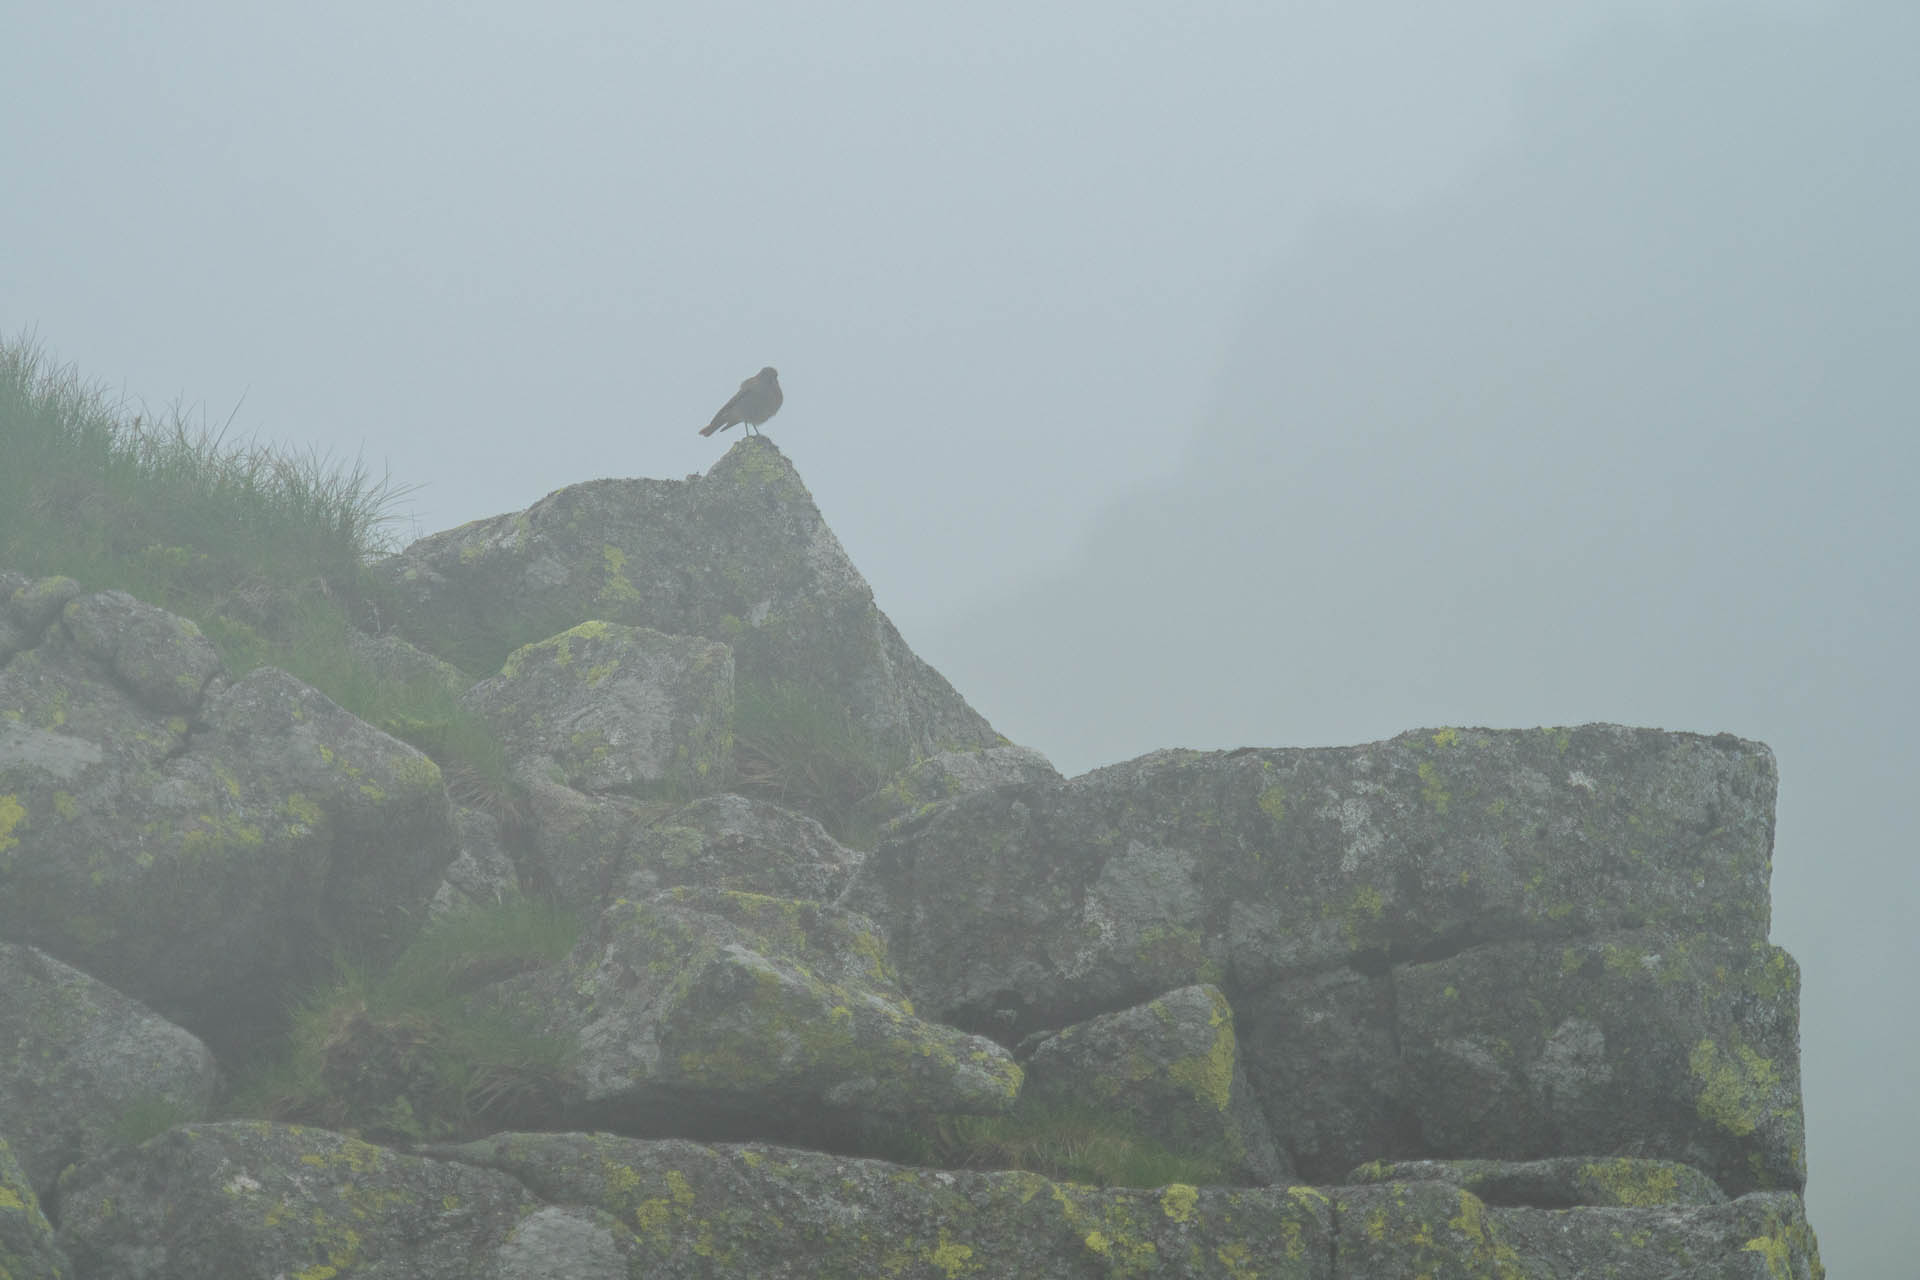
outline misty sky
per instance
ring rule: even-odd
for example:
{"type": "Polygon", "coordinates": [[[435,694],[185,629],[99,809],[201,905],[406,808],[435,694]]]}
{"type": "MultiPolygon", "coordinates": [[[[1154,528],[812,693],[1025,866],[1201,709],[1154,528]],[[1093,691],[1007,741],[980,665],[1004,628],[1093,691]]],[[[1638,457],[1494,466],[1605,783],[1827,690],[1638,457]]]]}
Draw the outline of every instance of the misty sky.
{"type": "Polygon", "coordinates": [[[744,376],[776,364],[788,400],[770,427],[906,637],[1004,731],[1075,771],[1161,746],[1332,745],[1440,723],[1516,726],[1600,719],[1760,737],[1781,759],[1774,936],[1801,960],[1812,1217],[1834,1275],[1906,1277],[1920,1246],[1900,1158],[1920,1144],[1914,1026],[1920,860],[1906,815],[1918,775],[1914,362],[1920,351],[1920,6],[1898,1],[1268,3],[1195,5],[412,5],[292,11],[240,3],[15,6],[0,25],[0,326],[153,408],[176,400],[237,434],[357,456],[413,484],[407,536],[526,506],[554,487],[604,475],[678,476],[706,468],[735,437],[694,434],[744,376]]]}

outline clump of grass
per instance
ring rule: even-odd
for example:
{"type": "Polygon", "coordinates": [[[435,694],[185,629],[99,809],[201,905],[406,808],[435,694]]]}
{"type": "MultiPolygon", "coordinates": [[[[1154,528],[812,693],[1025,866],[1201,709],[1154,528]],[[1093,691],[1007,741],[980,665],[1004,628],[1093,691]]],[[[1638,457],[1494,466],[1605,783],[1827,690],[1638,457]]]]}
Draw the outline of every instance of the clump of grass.
{"type": "Polygon", "coordinates": [[[256,579],[281,586],[322,582],[336,591],[349,591],[367,555],[386,549],[395,505],[410,489],[372,475],[362,461],[340,466],[320,453],[278,450],[256,443],[228,442],[225,429],[194,423],[178,404],[161,420],[133,414],[70,366],[50,366],[35,343],[23,338],[0,343],[0,562],[32,572],[62,572],[93,582],[181,594],[240,590],[256,579]]]}
{"type": "Polygon", "coordinates": [[[750,679],[736,689],[734,744],[737,785],[740,792],[804,811],[837,835],[848,834],[857,804],[905,765],[904,753],[887,749],[867,732],[841,698],[815,684],[750,679]]]}
{"type": "Polygon", "coordinates": [[[949,1116],[888,1136],[883,1154],[906,1162],[948,1168],[1027,1170],[1053,1179],[1101,1186],[1156,1187],[1174,1183],[1208,1185],[1229,1182],[1224,1160],[1176,1152],[1139,1132],[1124,1113],[1087,1102],[1023,1099],[1010,1112],[997,1116],[949,1116]]]}
{"type": "Polygon", "coordinates": [[[286,1058],[257,1069],[236,1091],[228,1110],[235,1114],[310,1123],[392,1142],[461,1138],[510,1127],[539,1127],[557,1117],[556,1092],[567,1068],[566,1051],[495,1007],[468,998],[482,986],[562,959],[579,935],[578,919],[546,903],[517,898],[501,905],[468,909],[431,924],[386,972],[377,975],[351,965],[340,965],[336,982],[310,995],[294,1013],[286,1058]]]}
{"type": "Polygon", "coordinates": [[[478,718],[463,711],[444,682],[393,678],[355,657],[352,625],[373,617],[376,588],[366,570],[369,559],[391,549],[396,506],[412,489],[372,475],[362,462],[339,465],[319,454],[228,441],[225,430],[193,425],[177,405],[163,423],[135,415],[68,366],[53,366],[25,338],[0,343],[0,565],[35,574],[66,574],[92,589],[118,588],[197,622],[236,677],[263,665],[277,666],[323,692],[347,710],[428,752],[466,792],[516,830],[520,803],[498,743],[478,718]]]}

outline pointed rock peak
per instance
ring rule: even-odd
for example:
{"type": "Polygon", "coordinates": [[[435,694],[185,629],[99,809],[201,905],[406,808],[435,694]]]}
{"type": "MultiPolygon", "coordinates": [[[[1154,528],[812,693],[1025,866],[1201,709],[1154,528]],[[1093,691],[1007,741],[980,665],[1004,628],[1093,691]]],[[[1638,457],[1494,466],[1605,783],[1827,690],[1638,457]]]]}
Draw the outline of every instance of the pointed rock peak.
{"type": "Polygon", "coordinates": [[[787,790],[822,743],[846,748],[848,804],[915,759],[946,751],[999,746],[1003,740],[940,675],[914,655],[875,603],[871,589],[831,530],[792,464],[771,441],[755,437],[737,442],[706,474],[685,480],[601,479],[557,490],[524,511],[497,516],[424,538],[374,568],[388,588],[382,623],[412,643],[480,678],[494,674],[512,651],[595,621],[723,642],[734,652],[739,709],[738,743],[775,790],[787,790]]]}
{"type": "Polygon", "coordinates": [[[755,435],[739,440],[711,466],[705,475],[706,480],[765,488],[774,492],[784,501],[804,502],[818,514],[817,506],[794,464],[771,439],[755,435]]]}

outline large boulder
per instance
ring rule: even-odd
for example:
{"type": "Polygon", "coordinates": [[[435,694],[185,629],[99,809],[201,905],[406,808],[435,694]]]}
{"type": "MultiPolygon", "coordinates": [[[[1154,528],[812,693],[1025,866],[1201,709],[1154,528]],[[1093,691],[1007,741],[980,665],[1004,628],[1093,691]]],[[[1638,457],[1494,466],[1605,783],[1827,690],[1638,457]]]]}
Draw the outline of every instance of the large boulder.
{"type": "Polygon", "coordinates": [[[1176,1154],[1218,1160],[1227,1182],[1263,1184],[1290,1180],[1291,1169],[1279,1153],[1242,1066],[1235,1036],[1233,1012],[1221,990],[1207,984],[1178,989],[1143,1005],[1076,1024],[1038,1042],[1026,1063],[1027,1086],[1023,1101],[1088,1105],[1129,1118],[1139,1133],[1176,1154]]]}
{"type": "Polygon", "coordinates": [[[823,904],[728,891],[683,888],[642,901],[619,900],[603,912],[564,964],[500,984],[489,996],[572,1049],[564,1104],[574,1116],[626,1132],[752,1134],[821,1141],[869,1116],[1000,1112],[1010,1107],[1021,1087],[1021,1071],[1006,1051],[989,1040],[917,1019],[886,967],[884,937],[862,916],[823,904]]]}
{"type": "Polygon", "coordinates": [[[229,684],[193,624],[115,593],[75,594],[62,579],[15,589],[7,615],[33,642],[0,665],[0,936],[33,944],[136,997],[215,1045],[241,1045],[283,1017],[286,986],[307,980],[339,949],[373,963],[397,953],[417,929],[455,842],[439,768],[421,753],[362,722],[289,675],[265,667],[229,684]]]}
{"type": "Polygon", "coordinates": [[[219,1075],[212,1055],[198,1039],[122,994],[32,947],[0,942],[0,1043],[16,1047],[0,1059],[0,1126],[33,1187],[44,1195],[64,1168],[106,1151],[146,1117],[158,1125],[203,1118],[212,1106],[219,1075]]]}
{"type": "Polygon", "coordinates": [[[424,539],[375,567],[391,601],[382,619],[416,644],[477,674],[490,673],[515,649],[593,619],[718,641],[731,645],[742,685],[813,690],[832,706],[848,708],[865,733],[888,752],[911,759],[950,749],[1000,745],[1001,739],[946,681],[907,647],[823,518],[797,473],[771,441],[756,437],[737,444],[704,475],[683,481],[603,479],[558,490],[527,510],[478,521],[424,539]]]}
{"type": "Polygon", "coordinates": [[[896,830],[861,867],[846,901],[886,927],[909,992],[937,1017],[1004,1038],[1067,1023],[1200,981],[1247,990],[1302,973],[1442,954],[1486,939],[1562,937],[1655,925],[1765,941],[1776,775],[1770,750],[1745,740],[1596,725],[1571,730],[1415,732],[1363,747],[1305,750],[1163,751],[1054,785],[998,788],[961,797],[896,830]]]}

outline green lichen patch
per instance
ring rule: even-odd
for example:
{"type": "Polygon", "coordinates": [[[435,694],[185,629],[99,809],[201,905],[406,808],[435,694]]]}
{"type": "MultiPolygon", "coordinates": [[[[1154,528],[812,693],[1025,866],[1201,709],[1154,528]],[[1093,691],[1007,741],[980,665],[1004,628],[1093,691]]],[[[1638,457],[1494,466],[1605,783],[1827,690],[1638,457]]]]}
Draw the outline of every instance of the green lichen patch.
{"type": "Polygon", "coordinates": [[[1688,1064],[1697,1088],[1697,1105],[1700,1116],[1740,1138],[1751,1134],[1778,1106],[1777,1094],[1782,1080],[1776,1064],[1739,1041],[1724,1049],[1712,1039],[1702,1039],[1690,1051],[1688,1064]]]}
{"type": "Polygon", "coordinates": [[[1521,1254],[1480,1199],[1464,1189],[1433,1182],[1397,1183],[1341,1188],[1335,1193],[1338,1256],[1347,1275],[1457,1277],[1461,1280],[1526,1280],[1532,1274],[1521,1254]]]}

